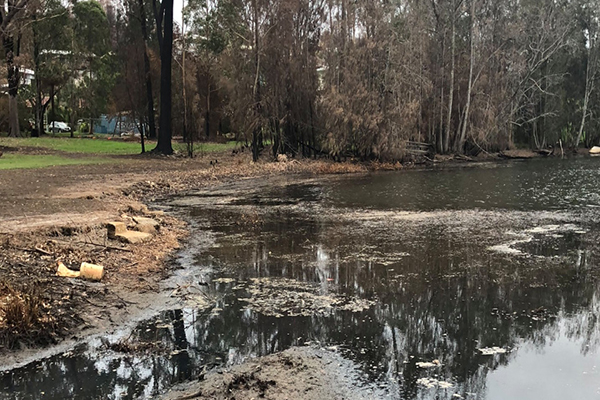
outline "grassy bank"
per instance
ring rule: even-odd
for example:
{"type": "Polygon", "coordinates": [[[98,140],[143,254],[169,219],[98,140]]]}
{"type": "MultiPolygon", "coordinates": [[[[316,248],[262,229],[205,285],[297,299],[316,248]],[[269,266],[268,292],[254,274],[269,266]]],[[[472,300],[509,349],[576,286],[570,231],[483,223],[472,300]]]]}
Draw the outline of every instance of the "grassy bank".
{"type": "MultiPolygon", "coordinates": [[[[115,155],[132,155],[141,153],[141,145],[137,142],[129,142],[109,137],[100,137],[96,136],[92,138],[70,138],[52,137],[30,138],[0,138],[0,146],[15,148],[32,147],[65,152],[72,153],[108,154],[115,155]]],[[[208,142],[199,142],[194,144],[194,151],[199,154],[226,151],[231,150],[240,146],[235,142],[218,143],[208,142]]],[[[173,143],[173,148],[176,152],[187,153],[187,147],[185,143],[173,143]]],[[[156,144],[156,142],[146,141],[146,149],[151,150],[156,144]]]]}
{"type": "Polygon", "coordinates": [[[42,137],[40,138],[0,138],[0,145],[12,148],[32,147],[71,153],[107,154],[116,155],[139,154],[141,148],[140,144],[135,142],[127,142],[116,140],[99,139],[71,138],[42,137]]]}
{"type": "MultiPolygon", "coordinates": [[[[98,164],[114,162],[124,162],[123,158],[116,160],[110,156],[124,156],[141,154],[141,144],[135,141],[129,142],[105,136],[104,137],[82,138],[51,137],[31,138],[10,138],[4,137],[0,138],[0,149],[4,154],[0,159],[0,170],[12,169],[39,168],[61,165],[75,165],[98,164]],[[51,154],[37,154],[37,149],[44,150],[41,152],[51,154]]],[[[197,142],[194,146],[194,153],[198,156],[214,153],[227,152],[239,146],[237,142],[215,143],[197,142]]],[[[187,154],[187,145],[183,143],[173,143],[173,148],[176,153],[187,154]]],[[[146,142],[146,150],[154,149],[156,142],[146,142]]]]}
{"type": "Polygon", "coordinates": [[[95,157],[77,158],[73,158],[57,155],[38,155],[16,154],[12,154],[8,153],[0,157],[0,170],[17,169],[27,169],[42,168],[51,166],[72,165],[83,165],[108,163],[114,161],[109,158],[95,157]]]}

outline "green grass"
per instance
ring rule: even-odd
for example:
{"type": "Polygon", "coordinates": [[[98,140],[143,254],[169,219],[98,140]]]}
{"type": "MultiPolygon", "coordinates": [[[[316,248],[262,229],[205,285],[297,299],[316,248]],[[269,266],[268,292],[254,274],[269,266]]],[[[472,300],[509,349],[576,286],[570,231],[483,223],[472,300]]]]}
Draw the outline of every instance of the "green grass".
{"type": "Polygon", "coordinates": [[[13,154],[5,154],[0,157],[0,170],[15,169],[23,169],[40,168],[52,166],[69,165],[83,165],[108,163],[114,161],[109,158],[93,157],[70,158],[57,155],[33,155],[13,154]]]}
{"type": "Polygon", "coordinates": [[[0,138],[0,145],[11,147],[36,147],[73,153],[111,154],[116,155],[137,154],[141,152],[141,147],[139,143],[118,141],[117,140],[97,139],[59,138],[44,137],[40,138],[0,138]]]}
{"type": "MultiPolygon", "coordinates": [[[[108,154],[117,155],[128,155],[139,154],[141,150],[141,144],[136,142],[126,142],[116,139],[108,140],[106,136],[96,136],[96,139],[84,138],[53,137],[31,138],[0,138],[0,146],[17,147],[36,147],[72,153],[108,154]]],[[[194,150],[197,154],[229,151],[239,146],[237,142],[232,141],[224,143],[212,143],[198,142],[194,144],[194,150]]],[[[185,154],[187,151],[186,143],[173,143],[173,149],[185,154]]],[[[146,149],[149,150],[155,146],[155,142],[146,142],[146,149]]]]}

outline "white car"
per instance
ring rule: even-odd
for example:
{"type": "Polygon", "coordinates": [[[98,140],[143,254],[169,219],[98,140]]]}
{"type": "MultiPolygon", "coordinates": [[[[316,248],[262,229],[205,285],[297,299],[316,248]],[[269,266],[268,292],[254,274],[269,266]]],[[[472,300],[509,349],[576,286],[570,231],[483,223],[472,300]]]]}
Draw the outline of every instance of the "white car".
{"type": "Polygon", "coordinates": [[[61,132],[71,132],[71,128],[64,122],[54,121],[48,125],[50,131],[54,133],[61,132]]]}

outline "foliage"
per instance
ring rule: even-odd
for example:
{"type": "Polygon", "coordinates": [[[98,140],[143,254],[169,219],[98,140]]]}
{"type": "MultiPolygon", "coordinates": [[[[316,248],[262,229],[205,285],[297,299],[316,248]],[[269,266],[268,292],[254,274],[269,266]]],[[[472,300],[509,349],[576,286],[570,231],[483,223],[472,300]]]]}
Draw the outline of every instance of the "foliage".
{"type": "Polygon", "coordinates": [[[106,14],[99,3],[93,0],[77,2],[73,8],[73,13],[75,18],[74,29],[76,47],[79,59],[86,64],[86,69],[81,75],[79,84],[74,86],[75,96],[83,100],[83,117],[96,117],[107,110],[109,96],[116,79],[115,70],[116,64],[113,56],[110,51],[109,42],[110,37],[108,20],[106,14]]]}

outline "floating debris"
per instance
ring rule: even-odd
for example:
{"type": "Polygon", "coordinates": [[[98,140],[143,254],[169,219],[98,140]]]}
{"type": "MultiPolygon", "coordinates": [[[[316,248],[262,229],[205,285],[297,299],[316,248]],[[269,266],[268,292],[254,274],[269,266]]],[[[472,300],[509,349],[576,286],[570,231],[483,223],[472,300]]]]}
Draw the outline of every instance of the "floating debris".
{"type": "Polygon", "coordinates": [[[547,225],[539,226],[529,229],[527,229],[519,233],[511,231],[507,232],[508,235],[519,238],[506,243],[488,247],[488,250],[498,253],[510,255],[516,255],[525,254],[514,246],[534,241],[536,239],[532,235],[544,235],[555,239],[564,237],[557,232],[572,232],[578,234],[584,234],[588,232],[575,224],[565,224],[561,225],[547,225]]]}
{"type": "Polygon", "coordinates": [[[419,384],[426,387],[427,388],[433,388],[438,387],[443,389],[447,389],[453,387],[453,384],[449,382],[445,381],[441,381],[434,378],[428,378],[424,377],[426,378],[421,378],[417,380],[417,384],[419,384]]]}
{"type": "Polygon", "coordinates": [[[502,354],[507,353],[507,350],[503,348],[497,347],[492,347],[488,348],[484,348],[478,349],[481,353],[481,354],[485,356],[498,354],[502,354]]]}
{"type": "Polygon", "coordinates": [[[401,262],[407,257],[411,254],[404,252],[389,252],[371,251],[369,252],[361,252],[357,254],[352,254],[344,258],[345,261],[356,260],[365,262],[369,262],[386,266],[393,265],[401,262]]]}
{"type": "Polygon", "coordinates": [[[510,243],[492,246],[488,247],[488,250],[494,252],[504,254],[509,254],[516,255],[521,254],[523,253],[519,250],[512,247],[510,247],[518,242],[510,242],[510,243]]]}
{"type": "Polygon", "coordinates": [[[554,225],[547,225],[539,226],[526,230],[525,232],[537,234],[547,234],[552,232],[563,231],[561,232],[574,231],[586,233],[579,226],[572,224],[568,224],[558,225],[552,224],[554,225]]]}
{"type": "Polygon", "coordinates": [[[425,369],[437,367],[442,365],[440,361],[437,359],[434,360],[430,362],[417,362],[416,365],[417,367],[425,369]]]}
{"type": "Polygon", "coordinates": [[[236,280],[232,278],[216,278],[218,279],[214,279],[213,282],[218,283],[228,284],[231,283],[235,282],[236,280]]]}
{"type": "Polygon", "coordinates": [[[267,316],[281,317],[288,316],[311,316],[317,314],[326,314],[334,310],[342,310],[354,312],[361,312],[375,305],[375,301],[331,294],[319,294],[320,288],[319,283],[302,282],[285,278],[253,278],[246,290],[249,297],[238,298],[239,300],[248,303],[248,308],[267,316]]]}

